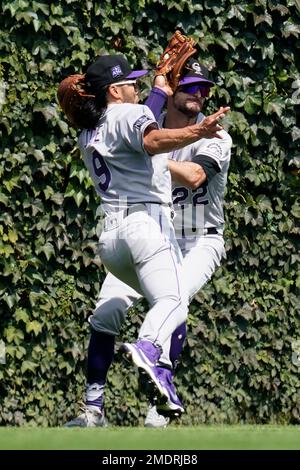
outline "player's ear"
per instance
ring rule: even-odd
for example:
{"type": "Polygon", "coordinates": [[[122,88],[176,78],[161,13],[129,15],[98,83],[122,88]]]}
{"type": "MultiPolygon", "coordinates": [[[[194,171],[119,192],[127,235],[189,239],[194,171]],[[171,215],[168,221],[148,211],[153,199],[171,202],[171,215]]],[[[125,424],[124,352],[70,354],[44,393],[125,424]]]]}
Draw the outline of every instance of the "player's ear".
{"type": "Polygon", "coordinates": [[[116,100],[121,98],[121,91],[120,87],[116,86],[113,84],[108,87],[107,92],[108,99],[112,99],[116,100]]]}

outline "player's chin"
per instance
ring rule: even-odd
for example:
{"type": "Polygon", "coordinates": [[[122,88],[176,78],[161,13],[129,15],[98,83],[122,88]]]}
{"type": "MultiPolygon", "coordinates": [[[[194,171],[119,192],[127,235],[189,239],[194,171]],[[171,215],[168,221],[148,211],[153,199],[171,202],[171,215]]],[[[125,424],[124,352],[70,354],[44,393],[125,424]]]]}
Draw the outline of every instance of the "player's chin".
{"type": "Polygon", "coordinates": [[[202,108],[202,106],[199,102],[199,101],[194,100],[190,100],[190,101],[186,103],[186,109],[188,112],[196,115],[199,114],[202,108]]]}

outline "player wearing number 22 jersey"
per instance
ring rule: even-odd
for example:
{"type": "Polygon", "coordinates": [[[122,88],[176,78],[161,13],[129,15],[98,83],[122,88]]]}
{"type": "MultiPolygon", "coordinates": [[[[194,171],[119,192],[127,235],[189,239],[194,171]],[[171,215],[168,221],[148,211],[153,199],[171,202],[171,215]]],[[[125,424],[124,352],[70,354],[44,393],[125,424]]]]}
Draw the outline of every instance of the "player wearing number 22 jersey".
{"type": "MultiPolygon", "coordinates": [[[[201,234],[202,229],[216,228],[219,234],[223,232],[224,220],[223,208],[224,202],[224,195],[226,184],[231,152],[231,139],[228,133],[224,130],[219,133],[223,135],[223,139],[218,140],[202,139],[196,143],[189,145],[182,149],[175,151],[168,155],[171,160],[182,161],[191,161],[199,164],[204,168],[208,161],[215,170],[215,174],[211,180],[208,179],[198,188],[192,190],[173,181],[172,189],[173,201],[177,216],[174,222],[177,233],[177,237],[180,238],[185,235],[201,234]],[[200,207],[199,211],[192,209],[200,207]],[[183,234],[179,234],[182,227],[183,234]],[[183,223],[181,228],[179,221],[183,223]]],[[[204,116],[201,112],[198,117],[197,121],[201,122],[204,116]]],[[[159,121],[163,122],[164,114],[159,121]]]]}

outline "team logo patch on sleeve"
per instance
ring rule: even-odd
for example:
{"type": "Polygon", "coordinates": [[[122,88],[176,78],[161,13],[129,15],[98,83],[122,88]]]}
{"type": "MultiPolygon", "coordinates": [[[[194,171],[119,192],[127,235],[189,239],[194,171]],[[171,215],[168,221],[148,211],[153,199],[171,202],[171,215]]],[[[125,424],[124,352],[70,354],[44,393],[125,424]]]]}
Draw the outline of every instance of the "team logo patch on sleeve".
{"type": "Polygon", "coordinates": [[[151,118],[145,115],[142,115],[133,125],[135,128],[140,129],[144,123],[148,122],[146,121],[151,121],[151,118]]]}
{"type": "Polygon", "coordinates": [[[215,142],[213,142],[209,144],[208,143],[207,148],[211,154],[217,158],[221,158],[223,154],[221,145],[215,142]]]}

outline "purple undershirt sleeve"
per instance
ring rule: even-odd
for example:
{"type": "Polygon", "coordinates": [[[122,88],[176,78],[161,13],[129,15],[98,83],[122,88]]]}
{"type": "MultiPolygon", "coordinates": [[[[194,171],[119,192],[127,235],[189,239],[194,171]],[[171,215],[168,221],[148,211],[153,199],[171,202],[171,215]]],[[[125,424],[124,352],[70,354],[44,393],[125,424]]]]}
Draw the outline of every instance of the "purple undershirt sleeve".
{"type": "Polygon", "coordinates": [[[158,120],[167,98],[167,94],[161,89],[156,87],[153,87],[151,91],[149,96],[144,104],[145,105],[149,107],[153,113],[156,120],[158,120]]]}

